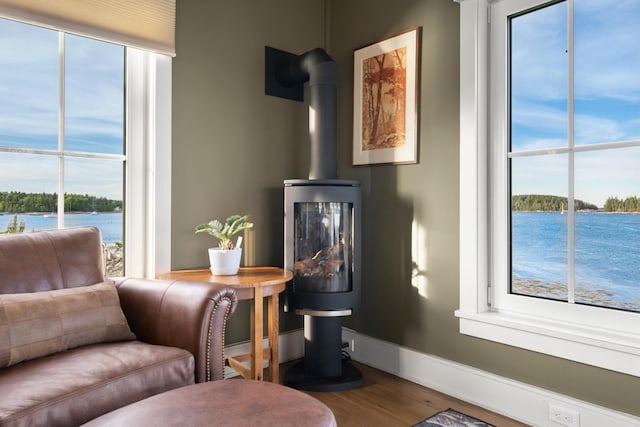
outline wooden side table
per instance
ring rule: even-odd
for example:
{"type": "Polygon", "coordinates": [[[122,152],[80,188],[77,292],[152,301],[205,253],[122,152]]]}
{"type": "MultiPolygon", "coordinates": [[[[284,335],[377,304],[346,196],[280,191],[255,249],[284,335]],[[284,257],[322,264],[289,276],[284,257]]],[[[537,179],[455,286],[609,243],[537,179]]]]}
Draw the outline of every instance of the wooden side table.
{"type": "Polygon", "coordinates": [[[268,374],[270,382],[279,383],[279,377],[279,294],[285,290],[286,283],[293,278],[292,272],[276,267],[245,267],[240,269],[237,275],[227,276],[213,275],[209,269],[187,270],[178,270],[160,275],[159,279],[209,282],[218,286],[224,286],[234,289],[239,300],[252,300],[250,312],[250,333],[251,349],[250,353],[226,358],[228,365],[246,379],[263,380],[262,360],[268,360],[268,374]],[[266,296],[268,311],[268,346],[264,348],[262,342],[264,334],[263,315],[263,301],[266,296]],[[250,368],[246,367],[243,363],[250,361],[250,368]]]}

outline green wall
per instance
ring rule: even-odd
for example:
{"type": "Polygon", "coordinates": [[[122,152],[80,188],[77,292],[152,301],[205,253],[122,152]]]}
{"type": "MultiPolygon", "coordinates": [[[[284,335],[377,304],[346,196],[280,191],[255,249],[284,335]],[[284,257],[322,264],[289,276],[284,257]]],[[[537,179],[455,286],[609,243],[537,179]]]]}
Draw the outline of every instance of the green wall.
{"type": "MultiPolygon", "coordinates": [[[[189,0],[177,2],[176,33],[176,56],[173,63],[172,196],[172,269],[208,267],[207,248],[218,244],[209,236],[193,234],[194,226],[214,218],[223,219],[234,213],[250,214],[255,227],[245,241],[243,258],[250,265],[283,265],[283,180],[289,178],[306,178],[308,174],[308,120],[306,104],[264,95],[264,45],[299,54],[325,44],[324,0],[272,0],[266,1],[234,0],[189,0]]],[[[249,304],[243,300],[229,324],[227,342],[231,343],[248,340],[249,304]]],[[[283,330],[299,328],[302,323],[298,316],[286,315],[280,320],[283,330]]]]}
{"type": "MultiPolygon", "coordinates": [[[[192,234],[193,226],[206,220],[238,212],[251,214],[256,224],[250,258],[254,265],[282,265],[282,179],[307,177],[308,168],[307,106],[263,95],[264,44],[299,54],[316,47],[326,47],[338,65],[338,177],[361,181],[363,196],[363,278],[362,309],[344,324],[361,333],[610,408],[640,416],[637,400],[640,379],[458,334],[455,312],[459,298],[459,6],[451,0],[329,0],[326,20],[324,0],[254,1],[188,1],[177,2],[177,53],[173,69],[173,151],[172,268],[207,267],[206,248],[212,244],[206,237],[192,234]],[[351,167],[353,68],[353,50],[416,26],[422,27],[419,126],[419,164],[351,167]]],[[[248,307],[241,305],[229,328],[228,343],[247,340],[248,307]]],[[[301,327],[300,318],[282,314],[282,332],[301,327]]]]}

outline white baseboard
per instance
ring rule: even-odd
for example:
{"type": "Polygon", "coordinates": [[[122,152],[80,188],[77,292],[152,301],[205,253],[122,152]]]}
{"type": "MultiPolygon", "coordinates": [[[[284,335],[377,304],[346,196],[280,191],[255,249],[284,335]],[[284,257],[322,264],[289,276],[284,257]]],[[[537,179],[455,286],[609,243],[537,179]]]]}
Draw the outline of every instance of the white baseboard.
{"type": "Polygon", "coordinates": [[[585,402],[524,383],[502,377],[474,368],[434,356],[425,354],[361,334],[347,328],[343,328],[343,342],[353,343],[352,358],[357,361],[400,377],[530,425],[544,427],[558,427],[562,425],[549,420],[549,404],[579,413],[579,427],[640,427],[640,418],[585,402]]]}
{"type": "MultiPolygon", "coordinates": [[[[353,351],[349,351],[354,360],[389,373],[530,425],[540,427],[558,427],[562,425],[549,420],[549,404],[579,413],[579,427],[640,427],[640,417],[636,417],[503,377],[445,359],[422,353],[364,335],[347,328],[343,328],[342,337],[344,342],[353,343],[353,351]]],[[[279,340],[280,351],[279,356],[280,363],[301,358],[304,354],[304,335],[301,329],[281,334],[279,340]]],[[[225,346],[225,354],[230,355],[249,353],[249,342],[225,346]]],[[[225,379],[237,375],[233,370],[225,367],[225,379]]]]}

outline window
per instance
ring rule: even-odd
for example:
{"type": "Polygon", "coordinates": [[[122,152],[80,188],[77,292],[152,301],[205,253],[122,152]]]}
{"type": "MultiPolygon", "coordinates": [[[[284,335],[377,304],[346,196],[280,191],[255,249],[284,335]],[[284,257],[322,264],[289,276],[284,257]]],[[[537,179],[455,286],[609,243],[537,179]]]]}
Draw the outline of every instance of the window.
{"type": "Polygon", "coordinates": [[[0,136],[2,147],[2,196],[15,199],[12,204],[4,203],[0,210],[7,213],[24,231],[90,225],[100,227],[108,252],[107,275],[123,275],[123,225],[124,129],[124,47],[8,20],[0,20],[0,41],[3,54],[0,58],[2,89],[2,114],[4,123],[0,127],[0,136]]]}
{"type": "Polygon", "coordinates": [[[170,193],[155,194],[159,185],[167,189],[170,177],[156,178],[154,172],[158,166],[170,167],[169,157],[170,110],[170,59],[135,49],[0,18],[0,92],[3,102],[0,106],[0,211],[7,221],[6,232],[13,232],[90,225],[99,227],[109,252],[107,275],[153,275],[158,265],[167,270],[169,248],[156,250],[155,242],[167,242],[167,231],[158,231],[158,224],[166,222],[170,193]],[[157,123],[158,114],[164,119],[157,123]]]}
{"type": "Polygon", "coordinates": [[[611,4],[593,0],[538,1],[518,0],[488,2],[480,0],[461,2],[461,305],[457,313],[463,333],[639,376],[640,336],[637,329],[640,307],[640,227],[634,215],[617,211],[639,211],[640,165],[640,80],[635,72],[639,63],[634,44],[640,34],[635,24],[640,16],[640,3],[619,1],[611,4]]]}
{"type": "Polygon", "coordinates": [[[510,231],[511,293],[638,312],[640,308],[640,223],[632,213],[640,213],[640,96],[636,40],[640,39],[640,31],[636,24],[640,11],[638,2],[617,2],[611,5],[591,0],[569,0],[542,6],[507,18],[508,144],[507,155],[510,165],[510,231]]]}

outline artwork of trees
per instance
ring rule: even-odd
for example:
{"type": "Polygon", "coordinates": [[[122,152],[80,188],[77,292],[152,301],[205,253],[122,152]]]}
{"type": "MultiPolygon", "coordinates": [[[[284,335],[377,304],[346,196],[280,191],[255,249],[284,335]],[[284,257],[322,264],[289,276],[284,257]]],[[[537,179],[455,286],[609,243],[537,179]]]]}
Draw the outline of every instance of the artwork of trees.
{"type": "Polygon", "coordinates": [[[407,67],[406,62],[407,48],[403,47],[398,49],[363,60],[362,115],[362,150],[370,150],[399,147],[406,143],[406,93],[407,67]]]}

